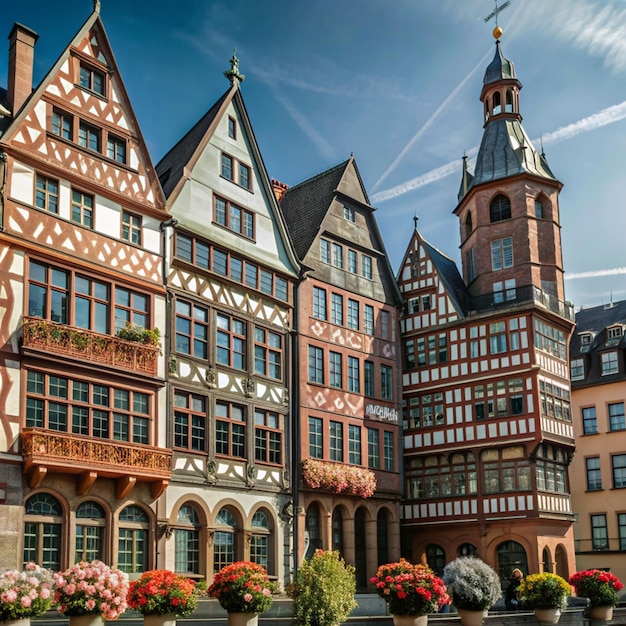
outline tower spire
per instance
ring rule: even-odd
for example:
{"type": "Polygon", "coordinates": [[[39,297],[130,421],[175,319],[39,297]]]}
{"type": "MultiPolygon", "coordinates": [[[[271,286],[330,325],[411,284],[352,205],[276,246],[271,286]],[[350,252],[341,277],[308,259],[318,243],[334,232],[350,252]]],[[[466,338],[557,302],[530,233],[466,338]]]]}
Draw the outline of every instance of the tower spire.
{"type": "Polygon", "coordinates": [[[236,48],[234,48],[233,55],[230,60],[230,69],[225,71],[224,72],[225,77],[233,84],[237,83],[238,84],[245,80],[245,75],[239,72],[239,60],[236,55],[236,48]]]}

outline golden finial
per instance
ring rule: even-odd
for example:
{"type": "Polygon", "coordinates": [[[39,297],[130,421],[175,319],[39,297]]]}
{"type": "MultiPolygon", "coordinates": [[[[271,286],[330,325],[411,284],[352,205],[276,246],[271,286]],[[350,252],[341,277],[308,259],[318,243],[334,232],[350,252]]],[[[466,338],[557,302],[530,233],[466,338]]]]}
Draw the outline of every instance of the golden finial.
{"type": "Polygon", "coordinates": [[[497,41],[501,37],[503,33],[503,30],[500,26],[496,26],[493,31],[493,36],[497,41]]]}

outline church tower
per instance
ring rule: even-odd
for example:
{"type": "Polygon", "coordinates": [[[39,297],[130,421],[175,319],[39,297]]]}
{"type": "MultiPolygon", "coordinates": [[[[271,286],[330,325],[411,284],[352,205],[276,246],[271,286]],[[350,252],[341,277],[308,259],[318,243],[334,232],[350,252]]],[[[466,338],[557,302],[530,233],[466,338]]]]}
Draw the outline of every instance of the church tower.
{"type": "Polygon", "coordinates": [[[423,239],[416,227],[397,277],[404,303],[401,324],[403,367],[403,416],[405,495],[402,534],[403,552],[415,562],[425,561],[437,572],[457,556],[477,555],[497,569],[504,584],[515,567],[525,572],[553,571],[567,578],[575,569],[573,523],[568,467],[574,450],[567,348],[573,327],[573,309],[564,299],[558,196],[562,186],[524,131],[520,111],[520,84],[512,62],[504,56],[499,39],[502,30],[496,27],[496,55],[486,69],[480,99],[483,103],[484,133],[473,169],[465,161],[455,214],[459,217],[462,261],[461,273],[451,258],[423,239]]]}

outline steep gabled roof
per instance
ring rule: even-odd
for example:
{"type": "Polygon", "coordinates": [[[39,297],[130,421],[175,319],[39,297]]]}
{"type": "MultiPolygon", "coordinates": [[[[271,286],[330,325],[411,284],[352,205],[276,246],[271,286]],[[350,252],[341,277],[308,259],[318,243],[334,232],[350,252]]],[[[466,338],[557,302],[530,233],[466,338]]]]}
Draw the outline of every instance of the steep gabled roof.
{"type": "Polygon", "coordinates": [[[330,206],[343,175],[351,160],[351,158],[323,172],[288,189],[283,196],[280,203],[295,249],[299,259],[304,259],[317,235],[330,206]]]}
{"type": "Polygon", "coordinates": [[[107,64],[119,84],[116,90],[117,95],[130,124],[138,139],[138,144],[148,177],[155,194],[155,203],[156,207],[162,207],[165,202],[161,188],[155,176],[154,167],[133,108],[116,61],[112,48],[99,12],[99,3],[95,3],[94,10],[83,24],[63,51],[55,63],[26,100],[17,114],[8,124],[4,133],[0,135],[0,141],[7,144],[19,130],[22,124],[35,105],[41,98],[69,58],[72,48],[77,48],[81,42],[92,29],[98,31],[102,35],[98,39],[98,43],[104,49],[107,64]]]}
{"type": "Polygon", "coordinates": [[[174,147],[169,150],[155,167],[166,197],[169,197],[180,180],[185,168],[195,161],[194,157],[212,125],[217,118],[219,113],[225,105],[226,101],[231,102],[233,88],[229,88],[221,97],[179,141],[174,147]]]}

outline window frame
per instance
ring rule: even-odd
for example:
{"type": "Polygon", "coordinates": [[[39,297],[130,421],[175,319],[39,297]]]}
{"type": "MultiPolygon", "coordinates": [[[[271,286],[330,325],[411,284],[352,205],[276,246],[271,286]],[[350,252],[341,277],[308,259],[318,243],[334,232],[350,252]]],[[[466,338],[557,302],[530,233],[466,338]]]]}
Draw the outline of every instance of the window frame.
{"type": "Polygon", "coordinates": [[[81,60],[79,63],[78,76],[78,86],[86,90],[103,98],[107,98],[108,86],[108,73],[91,65],[86,63],[81,60]],[[97,89],[97,84],[96,77],[101,77],[101,89],[97,89]],[[85,74],[87,79],[85,82],[85,74]]]}
{"type": "Polygon", "coordinates": [[[95,199],[94,195],[73,187],[71,191],[71,222],[82,226],[92,230],[95,220],[95,199]]]}
{"type": "Polygon", "coordinates": [[[52,214],[58,215],[59,209],[59,180],[37,172],[35,178],[35,206],[40,209],[52,214]]]}
{"type": "Polygon", "coordinates": [[[173,448],[197,454],[208,452],[208,435],[209,425],[208,412],[209,402],[207,397],[196,393],[180,389],[174,389],[172,410],[173,420],[173,431],[172,442],[173,448]]]}
{"type": "Polygon", "coordinates": [[[255,223],[255,213],[221,196],[214,195],[213,204],[213,223],[247,239],[254,241],[256,232],[255,223]],[[236,212],[239,212],[239,218],[236,217],[236,212]]]}
{"type": "Polygon", "coordinates": [[[499,271],[513,267],[514,263],[514,257],[513,238],[509,236],[491,242],[491,249],[492,271],[499,271]]]}
{"type": "Polygon", "coordinates": [[[142,216],[130,212],[122,209],[121,230],[120,238],[124,241],[138,246],[142,246],[142,216]]]}

